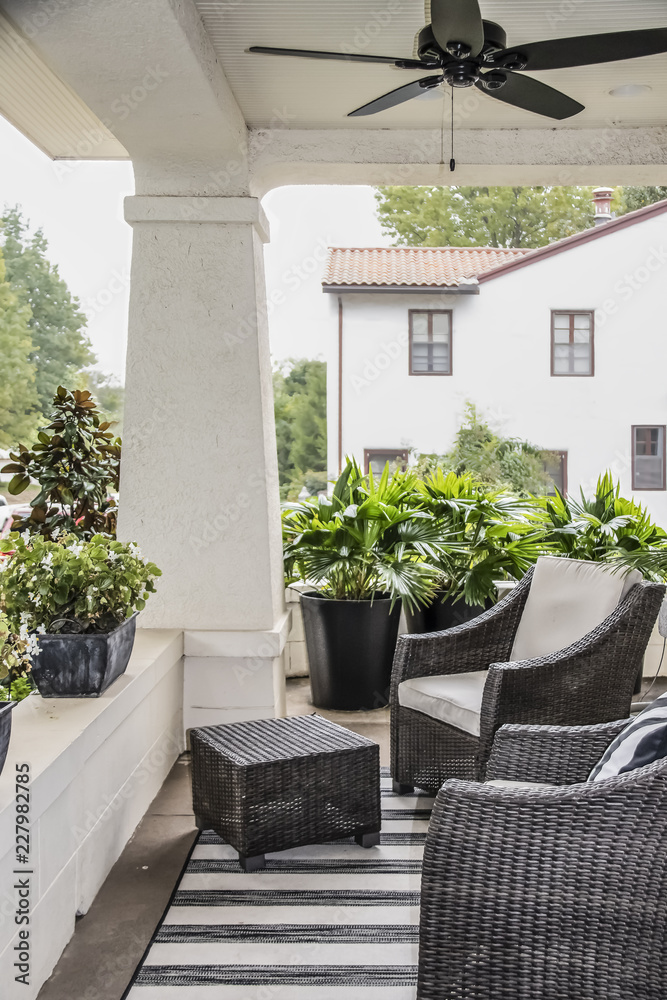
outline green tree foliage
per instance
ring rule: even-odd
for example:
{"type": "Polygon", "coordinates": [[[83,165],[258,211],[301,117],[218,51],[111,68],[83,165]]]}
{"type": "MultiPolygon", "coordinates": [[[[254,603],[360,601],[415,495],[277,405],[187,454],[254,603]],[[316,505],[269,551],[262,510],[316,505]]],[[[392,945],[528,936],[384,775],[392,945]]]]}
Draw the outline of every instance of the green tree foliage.
{"type": "Polygon", "coordinates": [[[34,433],[38,420],[38,402],[35,387],[34,367],[28,359],[32,346],[29,323],[31,314],[29,305],[21,301],[6,280],[4,260],[0,251],[0,446],[12,445],[20,437],[28,438],[34,433]]]}
{"type": "Polygon", "coordinates": [[[326,487],[327,434],[326,429],[326,364],[321,361],[302,359],[289,361],[275,368],[273,376],[276,429],[279,472],[282,497],[296,496],[304,484],[311,494],[326,487]]]}
{"type": "Polygon", "coordinates": [[[592,187],[423,187],[395,186],[375,189],[379,219],[387,234],[393,237],[397,245],[420,246],[487,246],[507,248],[537,248],[590,227],[593,223],[592,187]]]}
{"type": "Polygon", "coordinates": [[[0,221],[2,232],[2,245],[9,282],[21,303],[30,307],[31,315],[29,320],[32,342],[29,358],[35,369],[35,384],[41,412],[45,417],[50,411],[53,398],[60,384],[71,383],[79,371],[95,361],[85,329],[87,320],[58,272],[58,268],[50,263],[46,256],[48,247],[41,228],[31,235],[18,207],[6,209],[0,221]]]}
{"type": "Polygon", "coordinates": [[[655,203],[659,201],[667,199],[667,186],[628,186],[620,189],[620,204],[617,211],[617,215],[623,215],[655,203]]]}
{"type": "Polygon", "coordinates": [[[124,386],[111,377],[96,369],[81,374],[81,388],[88,389],[96,399],[100,417],[111,424],[115,436],[122,436],[124,404],[124,386]]]}
{"type": "Polygon", "coordinates": [[[496,434],[480,416],[473,403],[467,403],[464,422],[456,434],[453,448],[444,455],[419,455],[417,469],[425,475],[433,474],[439,467],[447,471],[454,471],[458,475],[471,474],[476,482],[485,486],[510,491],[518,496],[539,495],[554,491],[553,483],[546,469],[547,462],[554,459],[552,453],[519,439],[502,437],[496,434]]]}

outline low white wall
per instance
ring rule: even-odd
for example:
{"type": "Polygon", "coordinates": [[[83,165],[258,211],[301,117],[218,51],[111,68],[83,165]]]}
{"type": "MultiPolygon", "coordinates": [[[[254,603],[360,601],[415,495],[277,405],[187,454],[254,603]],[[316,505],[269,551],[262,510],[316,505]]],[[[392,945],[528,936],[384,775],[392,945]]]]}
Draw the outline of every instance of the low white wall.
{"type": "MultiPolygon", "coordinates": [[[[313,589],[310,584],[295,584],[286,589],[286,602],[292,613],[291,627],[285,648],[285,677],[309,677],[309,666],[304,633],[300,599],[303,591],[313,589]]],[[[645,677],[653,677],[658,670],[664,647],[664,640],[658,631],[658,622],[656,621],[645,655],[643,672],[645,677]]],[[[497,585],[499,601],[503,599],[517,584],[509,581],[500,581],[497,585]]],[[[667,675],[667,651],[659,670],[660,676],[667,675]]],[[[402,611],[399,634],[407,631],[404,613],[402,611]]]]}
{"type": "Polygon", "coordinates": [[[183,636],[179,630],[139,630],[128,670],[100,698],[46,700],[34,694],[14,709],[11,743],[0,783],[0,992],[3,998],[34,1000],[74,931],[75,915],[85,913],[184,746],[182,716],[183,680],[183,636]],[[15,767],[29,762],[31,773],[31,848],[29,865],[16,864],[15,767]],[[29,986],[16,981],[18,932],[29,929],[30,971],[29,986]],[[30,925],[17,926],[15,917],[19,898],[18,880],[30,878],[30,925]]]}

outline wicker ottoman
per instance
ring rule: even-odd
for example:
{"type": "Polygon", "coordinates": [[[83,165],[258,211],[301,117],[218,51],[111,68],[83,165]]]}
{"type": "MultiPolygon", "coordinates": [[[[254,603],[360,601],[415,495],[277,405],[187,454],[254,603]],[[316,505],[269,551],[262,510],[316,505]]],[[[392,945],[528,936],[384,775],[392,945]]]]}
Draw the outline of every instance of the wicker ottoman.
{"type": "Polygon", "coordinates": [[[271,719],[194,729],[191,733],[194,814],[199,829],[212,829],[239,852],[240,867],[249,872],[265,867],[265,853],[351,836],[363,847],[376,846],[381,839],[379,745],[316,715],[279,719],[271,719]]]}

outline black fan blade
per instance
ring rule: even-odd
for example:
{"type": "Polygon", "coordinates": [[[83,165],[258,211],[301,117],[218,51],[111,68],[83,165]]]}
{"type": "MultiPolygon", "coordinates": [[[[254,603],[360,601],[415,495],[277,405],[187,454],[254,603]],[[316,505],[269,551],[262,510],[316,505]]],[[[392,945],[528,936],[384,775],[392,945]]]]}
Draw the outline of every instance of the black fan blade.
{"type": "Polygon", "coordinates": [[[435,63],[431,64],[410,58],[393,57],[336,52],[331,52],[311,50],[290,49],[256,46],[252,46],[246,51],[253,53],[280,55],[318,59],[387,64],[410,69],[422,69],[436,67],[435,63]]]}
{"type": "Polygon", "coordinates": [[[433,88],[443,81],[444,77],[440,75],[423,78],[398,88],[372,101],[348,114],[349,117],[370,115],[390,108],[417,97],[426,91],[433,88]]]}
{"type": "Polygon", "coordinates": [[[522,109],[555,119],[562,120],[573,116],[585,109],[583,105],[557,90],[546,85],[535,79],[503,70],[494,72],[489,75],[489,81],[497,81],[503,74],[506,78],[504,85],[497,89],[486,89],[484,76],[477,81],[476,86],[495,99],[522,109]]]}
{"type": "Polygon", "coordinates": [[[431,0],[431,22],[433,32],[438,43],[442,49],[462,58],[478,55],[484,44],[484,29],[478,0],[431,0]],[[458,50],[454,47],[458,43],[463,47],[458,50]]]}
{"type": "Polygon", "coordinates": [[[534,71],[575,67],[642,57],[667,52],[667,28],[657,28],[556,39],[517,46],[494,54],[491,65],[503,65],[503,57],[508,54],[520,53],[525,59],[527,71],[534,71]]]}

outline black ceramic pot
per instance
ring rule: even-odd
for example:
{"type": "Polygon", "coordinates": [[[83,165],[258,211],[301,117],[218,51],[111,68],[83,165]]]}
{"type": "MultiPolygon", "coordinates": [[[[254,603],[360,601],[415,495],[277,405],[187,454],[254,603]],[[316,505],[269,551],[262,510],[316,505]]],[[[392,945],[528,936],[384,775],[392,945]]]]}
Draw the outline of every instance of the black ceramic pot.
{"type": "Polygon", "coordinates": [[[391,610],[391,599],[385,595],[379,595],[371,601],[336,600],[325,597],[315,592],[302,594],[301,602],[309,664],[312,695],[314,705],[321,708],[345,710],[367,710],[385,706],[388,702],[391,671],[399,624],[401,602],[397,601],[391,610]]]}
{"type": "Polygon", "coordinates": [[[414,612],[409,612],[406,608],[406,620],[409,634],[418,634],[445,630],[470,621],[494,605],[494,601],[489,599],[482,605],[469,605],[462,599],[455,601],[448,597],[445,601],[437,600],[429,606],[414,612]]]}
{"type": "Polygon", "coordinates": [[[11,727],[12,717],[11,713],[17,702],[6,702],[0,701],[0,774],[4,765],[8,750],[11,732],[11,727]]]}
{"type": "Polygon", "coordinates": [[[39,636],[38,651],[33,659],[31,672],[40,694],[46,698],[99,696],[126,670],[135,640],[136,613],[110,633],[102,634],[45,634],[39,636]]]}

